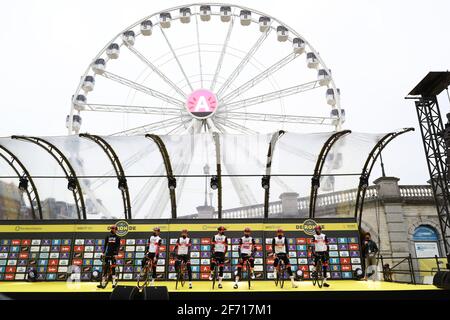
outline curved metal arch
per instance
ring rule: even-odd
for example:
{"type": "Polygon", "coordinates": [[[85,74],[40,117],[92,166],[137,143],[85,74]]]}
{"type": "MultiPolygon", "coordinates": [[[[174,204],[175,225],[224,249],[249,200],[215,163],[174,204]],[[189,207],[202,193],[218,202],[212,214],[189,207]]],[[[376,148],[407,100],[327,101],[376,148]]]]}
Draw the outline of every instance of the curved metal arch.
{"type": "Polygon", "coordinates": [[[319,154],[314,171],[313,177],[311,179],[311,188],[309,210],[309,217],[314,219],[315,215],[316,201],[317,200],[318,190],[320,186],[320,181],[322,170],[329,152],[335,143],[342,137],[352,132],[349,130],[344,130],[335,133],[330,136],[326,141],[323,146],[319,154]]]}
{"type": "Polygon", "coordinates": [[[369,154],[362,170],[360,177],[360,181],[358,187],[355,208],[355,218],[358,218],[358,225],[360,229],[361,227],[363,210],[366,191],[369,184],[369,178],[374,165],[377,159],[380,155],[382,150],[394,139],[399,136],[405,133],[416,130],[413,128],[405,128],[395,132],[391,132],[382,137],[378,142],[373,148],[369,154]]]}
{"type": "MultiPolygon", "coordinates": [[[[146,134],[145,137],[151,139],[158,147],[162,156],[164,164],[166,171],[168,182],[172,179],[174,179],[172,166],[171,163],[170,158],[165,145],[161,138],[157,135],[153,134],[146,134]]],[[[169,187],[169,191],[171,203],[171,214],[173,219],[177,219],[177,211],[176,196],[175,189],[170,189],[169,187]]]]}
{"type": "Polygon", "coordinates": [[[16,173],[19,178],[24,177],[30,182],[31,188],[26,189],[27,196],[29,200],[32,213],[34,219],[38,219],[36,213],[39,215],[39,219],[43,219],[42,209],[41,206],[39,194],[33,179],[24,165],[18,158],[15,154],[5,147],[0,144],[0,155],[11,167],[16,173]],[[12,160],[7,157],[9,156],[12,160]],[[22,171],[21,175],[20,169],[22,171]]]}
{"type": "Polygon", "coordinates": [[[85,206],[84,199],[80,184],[78,178],[74,169],[66,157],[56,146],[49,142],[41,138],[36,137],[20,136],[11,136],[12,139],[20,140],[28,142],[35,144],[39,146],[49,153],[57,162],[65,173],[67,179],[74,179],[75,183],[75,188],[72,192],[77,210],[78,219],[87,219],[85,206]]]}
{"type": "Polygon", "coordinates": [[[269,187],[265,189],[264,204],[264,218],[268,218],[269,212],[270,190],[270,179],[272,164],[273,156],[275,149],[276,144],[279,139],[286,133],[282,130],[278,130],[280,131],[274,133],[269,144],[268,152],[267,157],[266,170],[265,177],[267,180],[268,186],[269,187]]]}
{"type": "Polygon", "coordinates": [[[119,184],[124,183],[124,185],[121,189],[119,185],[121,193],[123,202],[125,219],[132,219],[131,203],[129,191],[126,180],[126,176],[122,165],[118,156],[115,151],[112,147],[106,140],[99,136],[86,133],[82,133],[84,134],[79,134],[80,137],[88,139],[92,141],[101,147],[110,160],[112,164],[118,180],[119,184]]]}
{"type": "Polygon", "coordinates": [[[221,173],[222,175],[221,167],[220,138],[218,132],[214,132],[212,133],[215,146],[216,160],[216,170],[218,189],[218,219],[222,219],[222,186],[221,173]]]}

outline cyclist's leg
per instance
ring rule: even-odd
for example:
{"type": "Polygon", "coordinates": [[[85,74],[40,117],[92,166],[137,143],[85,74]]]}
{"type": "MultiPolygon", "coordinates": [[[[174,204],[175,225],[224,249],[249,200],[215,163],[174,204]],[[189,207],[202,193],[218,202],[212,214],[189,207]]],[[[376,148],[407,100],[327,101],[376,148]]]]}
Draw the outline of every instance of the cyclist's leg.
{"type": "Polygon", "coordinates": [[[156,277],[156,268],[158,259],[158,255],[154,254],[153,253],[152,260],[153,258],[152,274],[152,279],[153,281],[156,277]]]}
{"type": "Polygon", "coordinates": [[[286,270],[289,276],[291,277],[293,275],[289,259],[287,255],[285,254],[283,254],[282,257],[281,257],[285,265],[286,270]]]}
{"type": "Polygon", "coordinates": [[[221,255],[218,261],[219,271],[219,288],[223,287],[222,286],[223,274],[224,269],[225,255],[221,255]]]}
{"type": "Polygon", "coordinates": [[[188,274],[188,278],[189,282],[192,282],[192,273],[191,264],[190,260],[188,256],[185,256],[184,258],[184,262],[185,261],[188,274]]]}
{"type": "Polygon", "coordinates": [[[112,279],[113,287],[115,287],[116,286],[118,282],[118,278],[116,274],[116,261],[114,257],[112,257],[111,260],[111,269],[112,279]]]}
{"type": "Polygon", "coordinates": [[[175,259],[175,270],[177,275],[178,275],[181,263],[181,257],[177,255],[175,259]]]}
{"type": "Polygon", "coordinates": [[[317,268],[318,262],[320,258],[318,253],[314,253],[313,259],[315,271],[317,272],[317,268]]]}
{"type": "Polygon", "coordinates": [[[234,288],[236,288],[238,287],[238,283],[241,275],[242,267],[246,259],[246,255],[245,254],[241,254],[235,275],[235,281],[234,288]]]}
{"type": "Polygon", "coordinates": [[[295,288],[298,286],[295,284],[294,277],[291,266],[289,258],[286,253],[284,256],[283,254],[283,260],[285,264],[286,269],[291,281],[292,286],[295,288]]]}
{"type": "Polygon", "coordinates": [[[109,261],[108,257],[105,256],[104,258],[104,262],[102,266],[102,275],[100,280],[100,284],[96,287],[100,288],[104,288],[106,283],[106,278],[108,277],[109,261]]]}
{"type": "Polygon", "coordinates": [[[254,258],[255,257],[251,256],[248,258],[250,265],[250,274],[252,279],[256,278],[255,277],[254,270],[254,258]]]}

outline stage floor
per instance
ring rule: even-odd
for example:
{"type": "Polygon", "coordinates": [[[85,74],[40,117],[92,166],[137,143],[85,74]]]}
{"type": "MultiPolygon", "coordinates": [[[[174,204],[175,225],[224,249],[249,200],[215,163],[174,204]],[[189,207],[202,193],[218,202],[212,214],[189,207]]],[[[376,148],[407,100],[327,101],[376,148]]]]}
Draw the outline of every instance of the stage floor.
{"type": "MultiPolygon", "coordinates": [[[[205,281],[193,281],[193,288],[188,290],[188,283],[186,283],[184,288],[175,289],[175,281],[161,281],[155,282],[155,286],[167,286],[169,292],[218,292],[287,292],[291,293],[298,292],[331,292],[336,291],[340,292],[347,291],[357,291],[361,292],[374,291],[443,291],[432,285],[416,285],[379,281],[368,281],[340,280],[338,281],[328,281],[331,287],[325,288],[319,288],[313,285],[311,281],[303,281],[297,282],[299,288],[292,288],[290,282],[286,282],[283,289],[276,287],[273,281],[258,281],[252,282],[252,286],[249,290],[246,282],[240,282],[238,289],[233,289],[233,282],[229,281],[224,281],[222,290],[216,287],[213,291],[211,282],[205,281]]],[[[80,292],[91,293],[110,292],[113,290],[110,283],[106,289],[97,289],[97,282],[37,282],[33,283],[27,282],[0,282],[0,293],[27,293],[48,292],[59,293],[80,292]]],[[[120,282],[119,285],[130,286],[135,286],[137,282],[120,282]]]]}

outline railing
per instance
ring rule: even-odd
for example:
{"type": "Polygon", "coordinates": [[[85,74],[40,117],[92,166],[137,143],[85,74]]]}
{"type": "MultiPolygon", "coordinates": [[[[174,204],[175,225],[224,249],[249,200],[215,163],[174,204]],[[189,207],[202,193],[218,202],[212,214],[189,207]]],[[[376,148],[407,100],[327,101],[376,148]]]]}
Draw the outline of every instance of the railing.
{"type": "Polygon", "coordinates": [[[431,186],[423,185],[403,185],[405,186],[400,186],[400,194],[402,198],[418,200],[434,200],[433,193],[431,186]]]}
{"type": "MultiPolygon", "coordinates": [[[[316,204],[316,208],[318,211],[327,209],[327,207],[335,207],[339,205],[346,204],[351,205],[355,203],[357,194],[357,188],[347,190],[322,194],[318,195],[316,204]]],[[[434,200],[433,194],[431,186],[425,185],[402,185],[404,186],[399,186],[400,196],[404,201],[428,201],[433,202],[434,200]]],[[[255,205],[247,206],[223,210],[222,213],[223,218],[263,218],[264,214],[264,204],[257,204],[255,205]]],[[[282,202],[279,201],[269,203],[269,216],[275,217],[283,214],[282,202]]],[[[377,186],[371,186],[367,188],[365,202],[369,203],[380,199],[377,186]]],[[[299,214],[304,213],[306,215],[309,208],[309,196],[305,196],[297,199],[299,214]]],[[[213,217],[217,218],[217,212],[215,212],[213,217]]],[[[195,218],[196,214],[189,216],[195,218]]]]}
{"type": "Polygon", "coordinates": [[[393,256],[386,256],[380,255],[377,262],[381,262],[383,277],[384,280],[390,282],[399,282],[404,283],[417,284],[420,277],[433,276],[437,272],[447,270],[443,261],[444,257],[435,256],[434,258],[413,258],[410,253],[407,257],[393,256]],[[422,261],[430,262],[426,268],[421,262],[422,261]]]}

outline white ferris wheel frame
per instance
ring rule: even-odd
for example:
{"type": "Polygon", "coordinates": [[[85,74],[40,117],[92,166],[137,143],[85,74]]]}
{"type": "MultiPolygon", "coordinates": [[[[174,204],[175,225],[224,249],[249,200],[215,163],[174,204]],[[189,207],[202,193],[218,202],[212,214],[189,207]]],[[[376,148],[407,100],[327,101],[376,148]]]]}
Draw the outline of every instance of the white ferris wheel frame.
{"type": "MultiPolygon", "coordinates": [[[[157,12],[143,18],[123,30],[110,40],[91,62],[83,75],[72,99],[68,124],[68,135],[74,134],[73,121],[75,110],[76,98],[82,91],[86,97],[88,93],[82,89],[83,81],[90,73],[93,63],[102,57],[111,44],[117,43],[121,49],[124,45],[145,63],[180,95],[186,98],[187,94],[183,91],[131,45],[126,44],[125,41],[116,42],[125,32],[135,29],[143,22],[153,18],[153,28],[158,26],[164,37],[189,87],[194,89],[179,60],[159,21],[159,16],[164,13],[171,13],[171,21],[180,20],[179,10],[183,8],[194,8],[202,6],[219,7],[231,7],[230,14],[231,19],[228,23],[233,24],[235,19],[241,16],[234,11],[241,10],[247,10],[261,17],[268,17],[271,22],[267,31],[263,32],[257,42],[250,50],[237,68],[221,87],[217,94],[219,101],[217,115],[226,113],[226,118],[221,118],[213,122],[211,117],[203,120],[192,117],[191,123],[185,128],[184,132],[198,132],[200,127],[204,127],[206,131],[224,131],[225,119],[267,121],[318,124],[323,124],[332,118],[326,117],[300,116],[288,116],[281,114],[239,113],[234,111],[249,106],[281,97],[324,86],[318,84],[318,80],[251,98],[233,102],[227,106],[227,110],[223,111],[219,109],[225,101],[229,100],[233,97],[239,96],[241,89],[256,79],[260,82],[269,77],[271,71],[275,72],[295,58],[294,52],[280,60],[235,90],[219,97],[219,93],[227,90],[228,86],[240,72],[239,67],[244,67],[252,57],[252,50],[258,47],[272,30],[276,32],[277,26],[284,26],[296,38],[302,39],[308,51],[314,53],[316,58],[323,69],[330,70],[326,65],[320,55],[306,39],[292,28],[275,17],[259,11],[242,6],[224,3],[192,3],[174,7],[157,12]]],[[[165,100],[171,100],[171,105],[180,105],[180,110],[173,108],[114,105],[101,105],[91,104],[97,108],[114,109],[121,108],[124,113],[133,113],[160,114],[163,108],[165,115],[171,115],[175,117],[165,120],[166,124],[171,121],[175,123],[176,119],[184,125],[183,117],[190,116],[186,111],[184,102],[170,97],[157,91],[143,86],[142,90],[146,90],[149,94],[165,100]]],[[[340,102],[340,95],[332,76],[329,72],[329,83],[325,86],[334,90],[336,101],[332,108],[338,110],[338,115],[335,119],[335,131],[340,131],[343,123],[340,102]]],[[[107,78],[112,78],[117,81],[134,88],[140,84],[105,71],[107,78]]],[[[222,50],[211,85],[211,89],[215,87],[225,52],[226,42],[222,50]]],[[[233,122],[226,122],[230,126],[245,133],[256,132],[233,122]]],[[[127,134],[140,133],[139,127],[117,133],[127,134]]],[[[190,17],[196,17],[200,15],[200,11],[191,11],[190,17]]],[[[260,23],[252,14],[251,23],[260,23]]],[[[220,13],[211,11],[210,16],[220,16],[220,13]]],[[[143,34],[140,31],[135,33],[135,39],[143,34]]],[[[158,123],[152,123],[144,127],[155,124],[154,130],[158,129],[158,123]]],[[[230,26],[226,41],[229,39],[232,26],[230,26]]],[[[105,64],[111,59],[106,56],[105,64]]],[[[292,42],[293,37],[289,37],[288,41],[292,42]]],[[[203,73],[200,78],[203,84],[203,73]]],[[[199,55],[199,61],[201,69],[201,59],[199,55]]]]}

